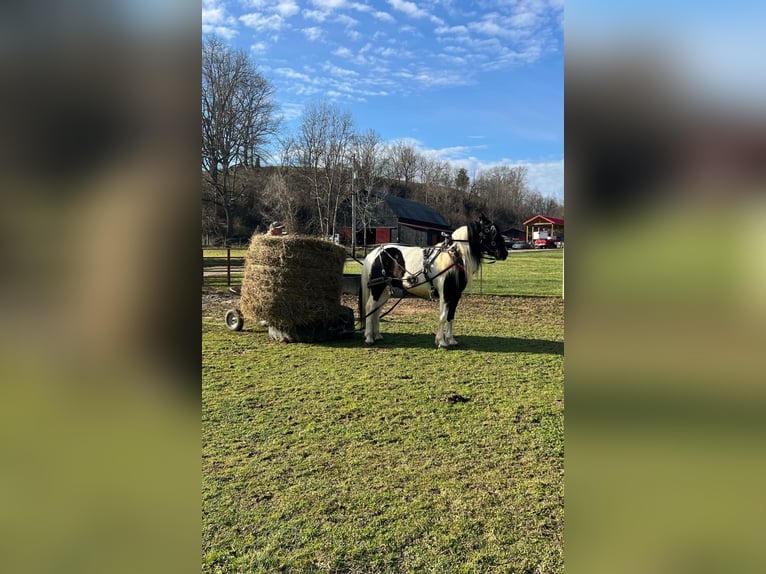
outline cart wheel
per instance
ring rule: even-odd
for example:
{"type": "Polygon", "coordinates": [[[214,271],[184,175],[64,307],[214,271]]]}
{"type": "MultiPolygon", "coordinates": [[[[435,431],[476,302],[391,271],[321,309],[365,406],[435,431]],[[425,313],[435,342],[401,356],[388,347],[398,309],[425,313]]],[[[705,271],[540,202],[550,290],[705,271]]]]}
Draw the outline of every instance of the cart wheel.
{"type": "Polygon", "coordinates": [[[226,312],[225,319],[226,325],[230,330],[234,331],[238,331],[242,330],[244,323],[244,318],[241,312],[237,309],[230,309],[226,312]]]}

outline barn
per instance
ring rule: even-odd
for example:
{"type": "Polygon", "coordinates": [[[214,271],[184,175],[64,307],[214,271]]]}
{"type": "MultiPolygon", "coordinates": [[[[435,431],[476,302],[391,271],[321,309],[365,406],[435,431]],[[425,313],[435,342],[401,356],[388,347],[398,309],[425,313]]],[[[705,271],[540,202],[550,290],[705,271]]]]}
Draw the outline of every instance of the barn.
{"type": "Polygon", "coordinates": [[[521,240],[525,240],[526,235],[525,230],[513,226],[501,231],[501,235],[510,241],[521,240]]]}
{"type": "MultiPolygon", "coordinates": [[[[435,210],[424,204],[373,190],[370,194],[370,224],[368,225],[366,241],[362,231],[358,232],[357,245],[370,245],[391,242],[423,246],[436,244],[442,240],[441,233],[453,231],[442,215],[435,210]]],[[[340,231],[344,243],[351,243],[351,227],[343,227],[340,231]]]]}

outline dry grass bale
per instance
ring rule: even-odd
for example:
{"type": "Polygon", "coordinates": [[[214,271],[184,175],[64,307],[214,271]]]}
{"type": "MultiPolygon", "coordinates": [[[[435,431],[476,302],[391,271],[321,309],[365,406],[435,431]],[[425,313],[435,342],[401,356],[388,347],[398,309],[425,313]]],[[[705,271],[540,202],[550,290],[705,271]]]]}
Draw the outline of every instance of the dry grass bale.
{"type": "Polygon", "coordinates": [[[253,235],[246,257],[241,293],[240,308],[246,317],[257,320],[264,320],[277,329],[290,330],[304,326],[327,322],[329,328],[338,321],[338,312],[342,288],[343,270],[346,254],[342,247],[324,240],[301,236],[283,236],[253,235]]]}

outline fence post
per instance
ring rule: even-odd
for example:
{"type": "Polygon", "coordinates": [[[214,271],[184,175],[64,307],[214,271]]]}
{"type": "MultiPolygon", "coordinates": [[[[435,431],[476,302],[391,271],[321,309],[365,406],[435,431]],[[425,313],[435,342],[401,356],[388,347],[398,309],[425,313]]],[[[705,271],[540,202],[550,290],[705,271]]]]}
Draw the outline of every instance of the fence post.
{"type": "Polygon", "coordinates": [[[227,246],[227,286],[231,286],[231,259],[230,254],[231,248],[227,246]]]}

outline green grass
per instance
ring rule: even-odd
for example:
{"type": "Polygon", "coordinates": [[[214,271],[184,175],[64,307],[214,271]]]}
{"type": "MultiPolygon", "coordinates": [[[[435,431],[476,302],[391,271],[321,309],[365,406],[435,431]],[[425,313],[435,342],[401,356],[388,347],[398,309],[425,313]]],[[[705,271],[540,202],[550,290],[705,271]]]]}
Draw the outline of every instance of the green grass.
{"type": "MultiPolygon", "coordinates": [[[[472,286],[465,294],[537,296],[562,296],[563,249],[556,250],[510,251],[507,260],[489,264],[483,264],[480,272],[474,276],[472,286]]],[[[344,273],[355,274],[361,273],[361,265],[349,259],[344,268],[344,273]]]]}
{"type": "Polygon", "coordinates": [[[465,292],[469,294],[540,296],[562,296],[563,255],[564,249],[554,249],[556,250],[510,251],[508,259],[491,264],[483,264],[481,270],[474,277],[472,287],[465,292]]]}
{"type": "MultiPolygon", "coordinates": [[[[270,341],[265,330],[247,319],[244,332],[229,332],[223,324],[221,308],[203,308],[203,528],[202,571],[212,573],[257,572],[456,572],[562,572],[563,564],[563,301],[558,298],[487,297],[469,296],[460,301],[454,331],[462,346],[448,351],[434,349],[436,303],[417,299],[404,301],[382,324],[385,341],[367,348],[360,336],[324,344],[281,344],[270,341]],[[453,392],[467,398],[468,402],[448,402],[453,392]]],[[[524,257],[513,254],[508,261],[490,267],[518,271],[524,257]]]]}
{"type": "MultiPolygon", "coordinates": [[[[562,282],[564,249],[510,252],[507,261],[482,265],[481,271],[474,276],[472,287],[465,292],[469,294],[539,296],[562,296],[562,282]]],[[[226,250],[205,249],[204,254],[204,268],[210,272],[215,269],[216,273],[205,277],[205,286],[226,286],[226,250]]],[[[231,255],[232,275],[231,285],[240,286],[242,279],[242,270],[246,249],[232,249],[231,255]]],[[[361,265],[355,261],[348,259],[344,267],[344,274],[361,274],[361,265]]]]}
{"type": "MultiPolygon", "coordinates": [[[[221,258],[225,259],[227,255],[227,250],[224,248],[203,248],[203,256],[206,258],[221,258]]],[[[248,247],[230,247],[230,253],[231,257],[236,257],[243,258],[247,251],[248,247]]]]}

